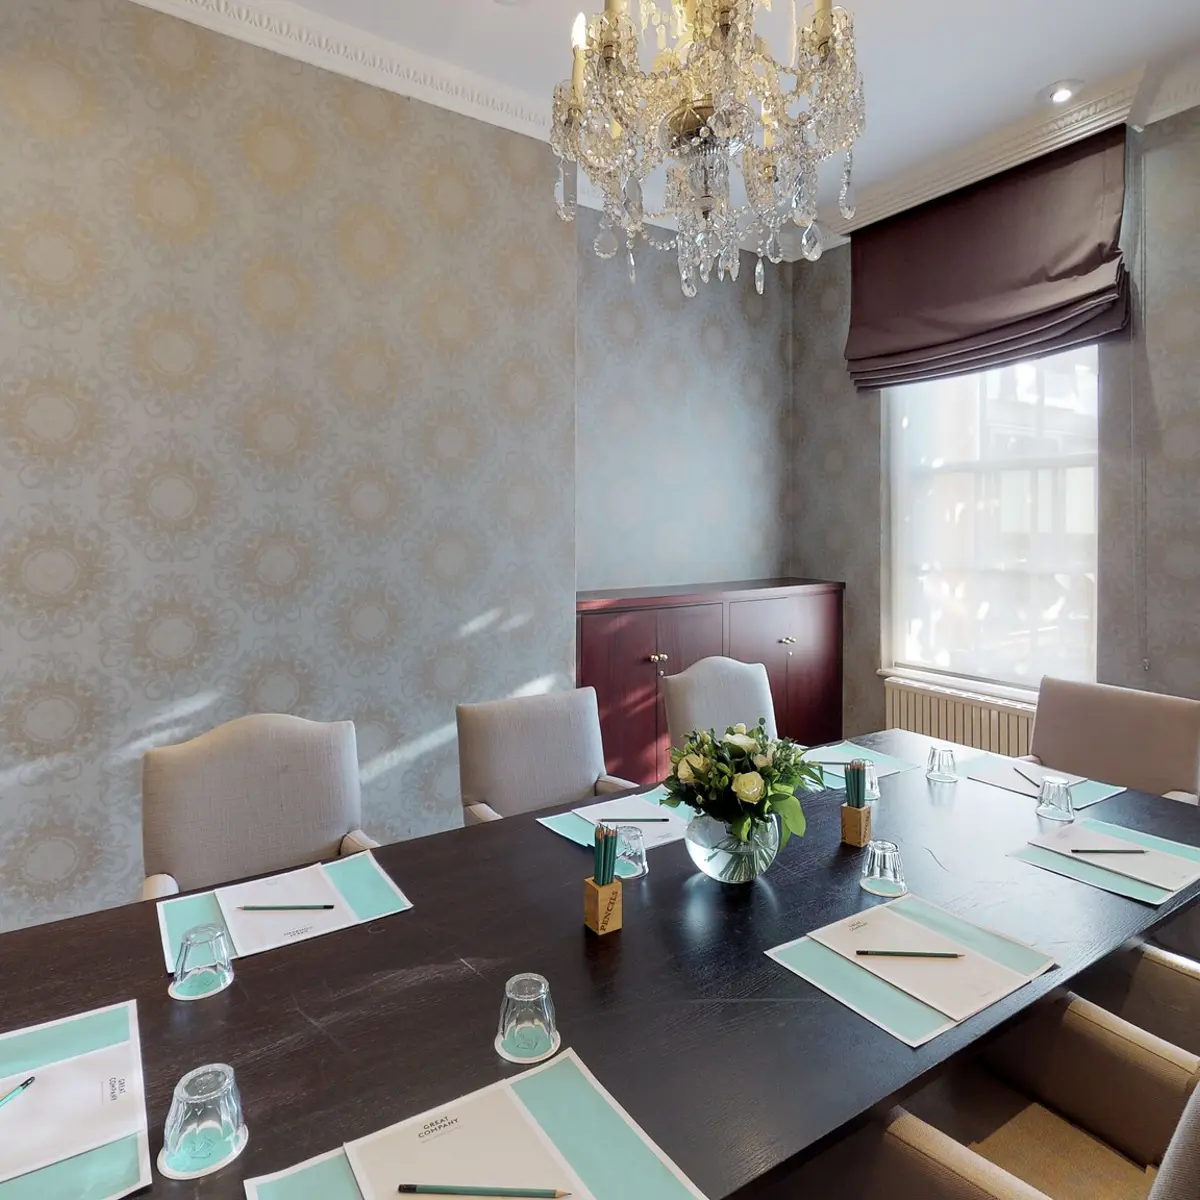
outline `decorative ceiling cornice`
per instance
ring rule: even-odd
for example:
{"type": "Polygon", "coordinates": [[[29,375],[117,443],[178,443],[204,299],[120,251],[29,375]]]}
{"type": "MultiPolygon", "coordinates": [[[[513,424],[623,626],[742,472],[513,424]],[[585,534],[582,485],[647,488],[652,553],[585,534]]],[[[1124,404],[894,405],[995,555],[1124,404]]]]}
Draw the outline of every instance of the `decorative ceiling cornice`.
{"type": "Polygon", "coordinates": [[[133,0],[139,4],[260,47],[494,125],[543,140],[549,137],[550,103],[452,65],[426,57],[400,45],[283,0],[133,0]]]}

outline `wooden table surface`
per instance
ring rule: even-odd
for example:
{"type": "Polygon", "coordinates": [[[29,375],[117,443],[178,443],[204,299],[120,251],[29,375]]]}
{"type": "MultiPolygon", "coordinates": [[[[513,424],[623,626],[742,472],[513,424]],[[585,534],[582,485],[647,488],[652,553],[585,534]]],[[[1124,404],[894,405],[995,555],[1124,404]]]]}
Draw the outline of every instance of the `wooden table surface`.
{"type": "MultiPolygon", "coordinates": [[[[883,779],[874,832],[899,842],[911,891],[959,915],[1031,943],[1056,956],[1061,967],[918,1050],[911,1049],[768,959],[763,951],[877,902],[857,886],[861,853],[840,845],[839,792],[807,797],[808,834],[788,847],[766,877],[750,888],[725,888],[696,873],[682,843],[651,852],[650,876],[625,886],[625,929],[601,941],[584,933],[581,884],[591,865],[588,853],[524,817],[385,847],[376,856],[416,905],[411,912],[237,962],[233,988],[196,1005],[169,1001],[153,904],[130,906],[0,936],[0,1033],[135,997],[138,1001],[153,1152],[157,1154],[172,1086],[189,1068],[219,1060],[235,1066],[251,1137],[242,1159],[217,1175],[188,1184],[155,1179],[153,1197],[241,1198],[242,1179],[281,1169],[516,1072],[492,1048],[504,981],[519,971],[536,970],[549,978],[565,1046],[573,1047],[614,1096],[711,1199],[750,1195],[779,1180],[880,1102],[911,1090],[940,1066],[1085,968],[1197,898],[1195,887],[1156,910],[1007,858],[1038,829],[1032,800],[966,780],[939,788],[915,770],[883,779]]],[[[1090,815],[1200,845],[1200,814],[1181,803],[1127,793],[1087,810],[1090,815]]],[[[928,740],[895,730],[859,740],[896,756],[923,762],[928,740]]]]}

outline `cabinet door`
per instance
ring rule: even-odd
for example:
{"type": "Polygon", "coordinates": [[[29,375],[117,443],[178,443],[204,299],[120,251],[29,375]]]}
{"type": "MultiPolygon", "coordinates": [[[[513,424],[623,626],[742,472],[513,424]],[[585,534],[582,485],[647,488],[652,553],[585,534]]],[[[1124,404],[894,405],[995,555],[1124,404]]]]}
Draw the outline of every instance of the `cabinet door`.
{"type": "Polygon", "coordinates": [[[579,617],[579,685],[596,688],[607,769],[611,774],[639,783],[652,783],[658,779],[658,704],[657,667],[650,657],[656,654],[657,618],[654,609],[627,612],[585,613],[579,617]]]}
{"type": "MultiPolygon", "coordinates": [[[[659,657],[658,674],[662,676],[678,674],[702,658],[721,655],[723,651],[723,604],[712,603],[660,609],[657,613],[657,650],[659,657]]],[[[657,736],[656,759],[659,779],[665,778],[670,769],[670,739],[665,710],[665,704],[660,694],[657,707],[657,736]]]]}
{"type": "Polygon", "coordinates": [[[843,626],[842,597],[840,593],[828,592],[792,597],[793,615],[787,636],[795,640],[787,646],[787,677],[788,735],[805,744],[816,744],[838,740],[843,736],[843,626]]]}
{"type": "Polygon", "coordinates": [[[788,647],[784,642],[794,618],[793,597],[731,602],[729,606],[729,657],[748,663],[761,663],[767,668],[779,734],[792,737],[788,707],[788,647]]]}

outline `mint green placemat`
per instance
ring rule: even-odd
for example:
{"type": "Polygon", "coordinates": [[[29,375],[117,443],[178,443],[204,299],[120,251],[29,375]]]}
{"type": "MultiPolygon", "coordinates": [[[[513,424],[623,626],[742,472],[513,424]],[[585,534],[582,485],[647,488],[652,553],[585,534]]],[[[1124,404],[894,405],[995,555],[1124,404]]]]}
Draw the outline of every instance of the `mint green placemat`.
{"type": "MultiPolygon", "coordinates": [[[[590,850],[595,846],[595,825],[573,813],[564,813],[548,817],[538,818],[538,823],[573,842],[590,850]]],[[[634,874],[635,870],[630,864],[618,861],[615,874],[619,877],[627,878],[634,874]]]]}
{"type": "Polygon", "coordinates": [[[915,1049],[956,1024],[940,1012],[847,959],[835,951],[807,937],[765,952],[768,956],[915,1049]]]}
{"type": "Polygon", "coordinates": [[[628,1122],[571,1058],[564,1058],[545,1069],[512,1081],[513,1091],[597,1200],[695,1200],[699,1193],[685,1183],[628,1122]]]}
{"type": "Polygon", "coordinates": [[[233,942],[228,933],[223,915],[214,892],[207,892],[159,901],[158,910],[168,972],[173,973],[184,935],[192,928],[204,925],[216,925],[226,929],[227,941],[232,949],[233,942]]]}
{"type": "Polygon", "coordinates": [[[334,1153],[315,1159],[281,1178],[247,1181],[246,1190],[248,1195],[260,1200],[363,1200],[344,1149],[340,1149],[334,1153]]]}
{"type": "Polygon", "coordinates": [[[1160,905],[1174,893],[1143,882],[1125,877],[1091,863],[1082,861],[1039,847],[1027,845],[1011,853],[1012,857],[1052,872],[1107,891],[1155,906],[1160,905]]]}
{"type": "Polygon", "coordinates": [[[370,853],[361,853],[324,864],[325,872],[360,921],[364,922],[406,911],[412,907],[411,902],[394,886],[370,853]]]}
{"type": "MultiPolygon", "coordinates": [[[[1010,791],[1011,795],[1035,799],[1039,786],[1016,773],[1009,775],[1021,790],[1013,790],[1004,787],[1004,777],[988,776],[998,766],[1015,773],[1015,766],[1020,760],[986,751],[970,761],[971,765],[963,774],[987,785],[1010,791]]],[[[1070,787],[1073,804],[1077,811],[1084,809],[1123,792],[1125,788],[1087,779],[1083,779],[1070,787]]],[[[1041,772],[1053,773],[1053,769],[1034,764],[1028,764],[1041,772]]]]}
{"type": "Polygon", "coordinates": [[[127,1194],[137,1188],[141,1177],[140,1166],[139,1135],[135,1135],[26,1174],[0,1185],[0,1200],[106,1200],[127,1194]]]}
{"type": "Polygon", "coordinates": [[[878,767],[884,767],[895,773],[913,769],[916,765],[875,750],[845,741],[835,745],[811,748],[805,752],[804,758],[813,762],[839,764],[823,767],[827,781],[838,787],[844,787],[844,772],[841,767],[858,758],[872,762],[878,767]]]}
{"type": "Polygon", "coordinates": [[[1118,825],[1091,818],[1085,818],[1079,822],[1084,827],[1096,832],[1110,835],[1147,848],[1159,850],[1200,864],[1200,848],[1186,844],[1144,833],[1118,825]]]}
{"type": "Polygon", "coordinates": [[[0,1039],[0,1077],[18,1074],[125,1042],[130,1040],[129,1010],[124,1004],[42,1028],[14,1034],[0,1039]]]}

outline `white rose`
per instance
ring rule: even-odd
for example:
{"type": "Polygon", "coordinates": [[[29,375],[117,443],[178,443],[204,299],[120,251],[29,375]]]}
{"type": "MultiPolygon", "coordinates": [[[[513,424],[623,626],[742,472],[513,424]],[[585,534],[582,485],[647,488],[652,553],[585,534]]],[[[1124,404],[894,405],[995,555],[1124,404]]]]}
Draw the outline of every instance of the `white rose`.
{"type": "Polygon", "coordinates": [[[755,767],[761,770],[770,766],[772,761],[769,755],[761,754],[755,754],[752,760],[755,767]]]}
{"type": "Polygon", "coordinates": [[[747,733],[747,729],[746,725],[742,723],[739,723],[732,726],[732,731],[734,734],[743,735],[747,733]]]}
{"type": "Polygon", "coordinates": [[[744,733],[738,733],[727,734],[723,739],[725,743],[735,746],[747,752],[752,752],[758,749],[758,744],[756,739],[744,733]]]}
{"type": "Polygon", "coordinates": [[[695,772],[702,772],[707,769],[707,760],[701,756],[693,753],[688,755],[681,759],[677,767],[677,776],[681,783],[694,783],[695,772]]]}
{"type": "Polygon", "coordinates": [[[758,771],[735,775],[731,786],[735,794],[744,804],[756,804],[762,799],[765,793],[765,783],[758,771]]]}

